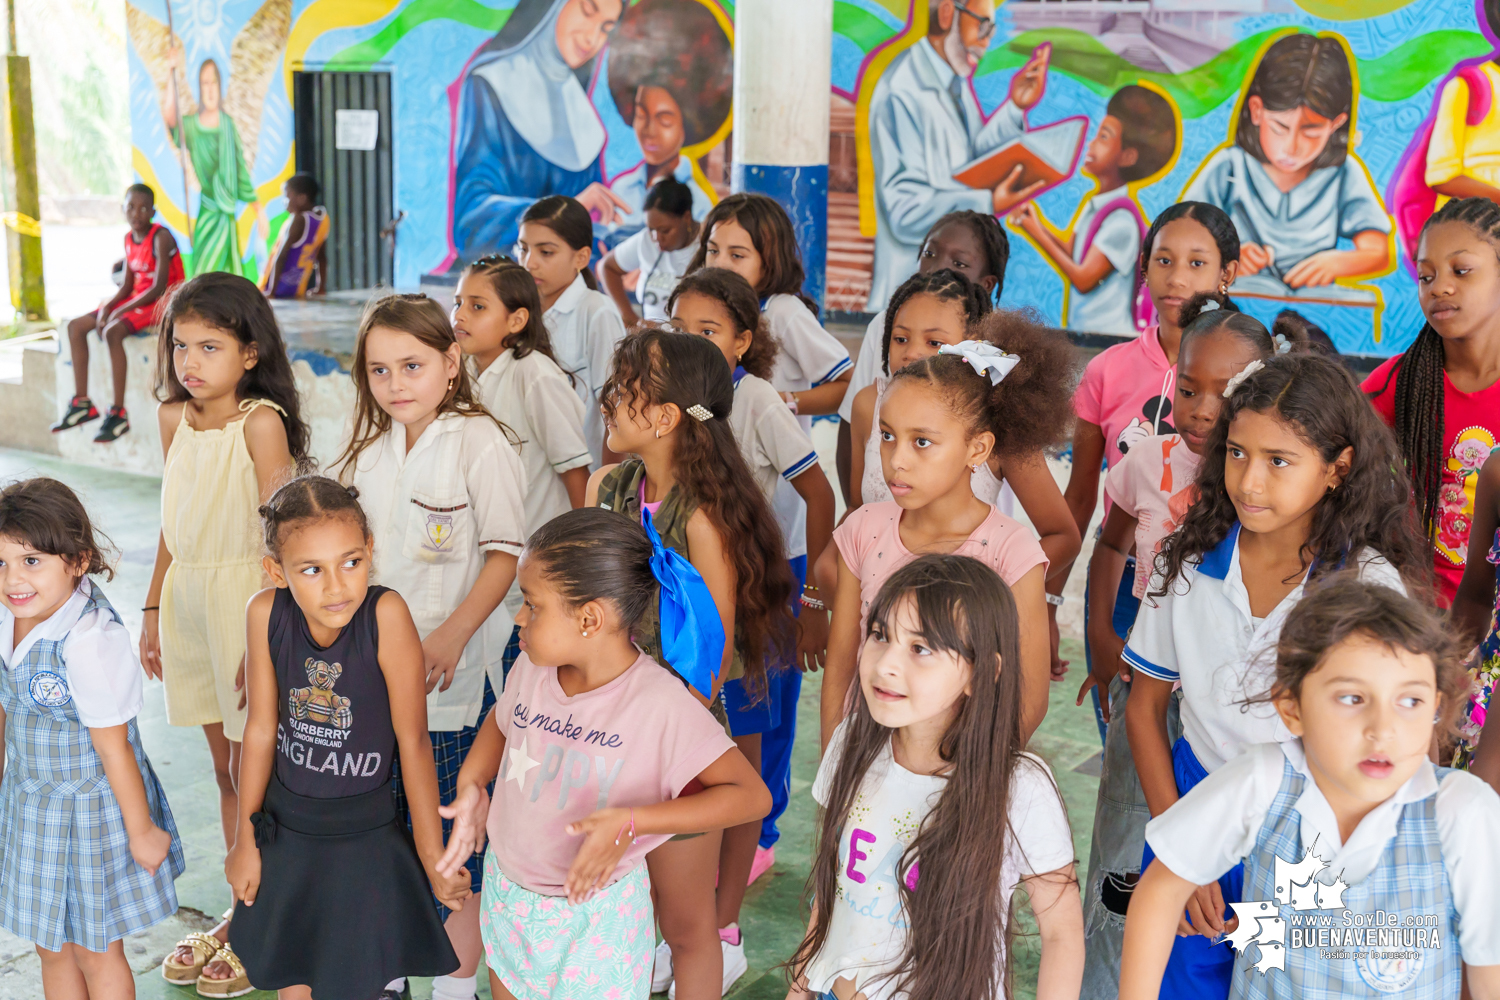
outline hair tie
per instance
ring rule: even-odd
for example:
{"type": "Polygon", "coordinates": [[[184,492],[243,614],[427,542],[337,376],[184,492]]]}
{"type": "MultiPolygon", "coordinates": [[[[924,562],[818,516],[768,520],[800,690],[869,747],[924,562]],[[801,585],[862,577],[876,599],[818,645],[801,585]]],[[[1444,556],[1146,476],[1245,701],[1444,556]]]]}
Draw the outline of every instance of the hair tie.
{"type": "Polygon", "coordinates": [[[1215,299],[1209,297],[1202,305],[1199,310],[1199,315],[1220,309],[1222,305],[1215,299]]]}
{"type": "Polygon", "coordinates": [[[352,484],[344,487],[350,498],[356,500],[358,499],[360,495],[359,490],[352,484]]]}
{"type": "Polygon", "coordinates": [[[1265,367],[1264,362],[1256,358],[1248,364],[1240,372],[1230,378],[1222,394],[1223,399],[1230,399],[1241,385],[1252,375],[1265,367]]]}
{"type": "Polygon", "coordinates": [[[998,385],[1021,361],[1020,356],[1009,354],[987,341],[966,340],[954,345],[944,345],[939,348],[939,354],[959,357],[973,368],[976,374],[988,376],[992,385],[998,385]]]}
{"type": "Polygon", "coordinates": [[[706,422],[714,418],[712,411],[700,404],[694,404],[686,409],[687,414],[700,422],[706,422]]]}
{"type": "Polygon", "coordinates": [[[712,698],[713,680],[721,665],[725,638],[724,627],[713,598],[700,572],[681,554],[665,546],[653,524],[650,512],[642,509],[642,523],[652,547],[651,572],[659,584],[659,625],[663,657],[672,670],[706,698],[712,698]]]}
{"type": "Polygon", "coordinates": [[[1279,356],[1290,353],[1292,346],[1284,334],[1277,334],[1272,337],[1275,348],[1274,353],[1279,356]]]}
{"type": "Polygon", "coordinates": [[[263,504],[257,508],[257,514],[264,519],[273,521],[277,513],[275,508],[269,504],[263,504]]]}

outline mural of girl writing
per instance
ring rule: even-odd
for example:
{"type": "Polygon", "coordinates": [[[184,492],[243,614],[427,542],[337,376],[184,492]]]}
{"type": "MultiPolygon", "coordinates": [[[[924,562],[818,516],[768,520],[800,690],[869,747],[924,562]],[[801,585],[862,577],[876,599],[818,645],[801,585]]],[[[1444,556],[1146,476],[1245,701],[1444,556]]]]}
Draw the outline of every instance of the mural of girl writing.
{"type": "Polygon", "coordinates": [[[454,169],[451,239],[459,260],[468,261],[491,252],[510,252],[517,239],[520,217],[529,205],[548,194],[576,197],[598,221],[607,225],[632,208],[604,186],[599,161],[607,133],[585,89],[598,58],[622,14],[623,0],[520,0],[500,31],[470,61],[457,88],[457,115],[453,145],[454,169]]]}
{"type": "Polygon", "coordinates": [[[732,99],[733,55],[730,39],[717,14],[702,0],[642,0],[629,8],[612,38],[607,58],[609,92],[623,120],[631,123],[642,154],[641,162],[612,179],[610,191],[630,207],[604,237],[611,246],[645,227],[644,204],[648,190],[668,175],[688,186],[693,196],[692,218],[700,223],[714,203],[703,177],[696,177],[692,155],[684,147],[702,149],[721,139],[728,123],[732,99]]]}
{"type": "Polygon", "coordinates": [[[1303,298],[1375,303],[1372,289],[1336,284],[1339,279],[1383,273],[1392,267],[1391,222],[1373,187],[1367,169],[1349,149],[1356,89],[1346,45],[1338,35],[1293,34],[1281,36],[1265,50],[1247,86],[1229,142],[1208,158],[1184,191],[1181,199],[1204,201],[1224,210],[1234,222],[1241,241],[1240,272],[1234,284],[1234,293],[1279,299],[1303,298]]]}

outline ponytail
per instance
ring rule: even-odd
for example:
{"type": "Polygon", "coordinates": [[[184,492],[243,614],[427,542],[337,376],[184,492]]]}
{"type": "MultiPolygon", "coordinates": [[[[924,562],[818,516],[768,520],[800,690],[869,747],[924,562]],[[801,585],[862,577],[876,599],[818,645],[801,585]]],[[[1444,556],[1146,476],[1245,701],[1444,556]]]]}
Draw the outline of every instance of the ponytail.
{"type": "MultiPolygon", "coordinates": [[[[576,199],[560,195],[551,195],[534,202],[524,213],[521,220],[522,224],[530,222],[546,226],[574,251],[593,247],[593,223],[589,211],[576,199]]],[[[599,291],[599,283],[590,266],[586,266],[579,271],[588,287],[595,291],[599,291]]]]}

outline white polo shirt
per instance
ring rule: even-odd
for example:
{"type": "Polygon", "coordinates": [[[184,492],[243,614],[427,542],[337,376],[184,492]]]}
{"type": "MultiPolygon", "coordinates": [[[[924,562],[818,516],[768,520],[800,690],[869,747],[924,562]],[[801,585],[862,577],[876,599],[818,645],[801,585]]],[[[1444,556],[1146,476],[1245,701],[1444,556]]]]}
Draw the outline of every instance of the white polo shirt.
{"type": "Polygon", "coordinates": [[[642,229],[623,241],[613,249],[616,264],[625,272],[638,271],[636,294],[642,318],[649,321],[669,320],[666,310],[667,303],[696,251],[696,240],[688,246],[674,251],[663,251],[649,230],[642,229]]]}
{"type": "MultiPolygon", "coordinates": [[[[1288,742],[1292,737],[1270,703],[1244,704],[1268,692],[1274,679],[1275,647],[1287,615],[1303,596],[1304,584],[1300,583],[1262,620],[1253,618],[1241,572],[1238,542],[1241,526],[1236,522],[1222,542],[1203,556],[1199,564],[1187,566],[1168,594],[1156,599],[1148,595],[1160,588],[1160,577],[1154,577],[1122,655],[1132,668],[1159,680],[1182,683],[1181,715],[1184,735],[1201,765],[1211,773],[1255,743],[1288,742]]],[[[1366,548],[1356,561],[1361,579],[1406,593],[1399,573],[1374,550],[1366,548]]]]}
{"type": "MultiPolygon", "coordinates": [[[[490,550],[520,556],[525,538],[523,499],[526,483],[522,462],[497,424],[487,417],[444,414],[436,418],[407,453],[405,426],[398,424],[362,452],[349,480],[357,487],[375,540],[373,581],[398,591],[407,603],[420,635],[424,638],[448,618],[469,593],[490,550]]],[[[513,625],[503,608],[498,608],[468,642],[448,691],[433,690],[427,697],[429,731],[454,731],[477,724],[487,667],[499,665],[513,625]]]]}
{"type": "Polygon", "coordinates": [[[1483,780],[1465,771],[1451,771],[1440,780],[1431,762],[1423,759],[1416,773],[1390,798],[1366,815],[1344,843],[1332,808],[1309,770],[1300,738],[1279,744],[1256,744],[1203,780],[1163,814],[1147,823],[1146,838],[1157,858],[1177,875],[1199,885],[1210,884],[1251,854],[1283,779],[1285,760],[1306,777],[1304,790],[1294,806],[1299,816],[1301,840],[1350,885],[1358,885],[1376,868],[1395,834],[1404,806],[1435,795],[1434,812],[1442,856],[1459,920],[1459,942],[1465,963],[1479,966],[1500,964],[1500,856],[1494,850],[1493,832],[1500,827],[1500,798],[1483,780]]]}
{"type": "Polygon", "coordinates": [[[868,322],[857,358],[853,362],[851,378],[838,411],[839,417],[846,423],[852,424],[852,408],[854,397],[860,390],[874,383],[877,376],[884,374],[881,367],[882,346],[885,330],[886,310],[881,310],[868,322]]]}
{"type": "MultiPolygon", "coordinates": [[[[572,508],[560,474],[592,464],[583,429],[585,409],[567,376],[551,358],[534,351],[519,359],[512,350],[506,350],[481,373],[471,356],[468,361],[481,401],[510,431],[511,442],[521,459],[527,486],[523,497],[524,523],[527,537],[547,522],[572,508]]],[[[518,584],[513,585],[502,606],[512,618],[520,609],[521,598],[518,584]]]]}
{"type": "Polygon", "coordinates": [[[779,480],[789,482],[818,462],[818,456],[810,440],[779,394],[768,382],[737,367],[734,373],[734,399],[729,421],[732,432],[757,484],[769,502],[775,494],[779,480]]]}
{"type": "Polygon", "coordinates": [[[613,351],[625,332],[622,319],[615,304],[603,293],[589,289],[581,273],[543,316],[552,344],[553,352],[562,368],[575,377],[575,391],[585,407],[584,431],[591,458],[591,469],[600,466],[605,434],[600,407],[600,392],[609,374],[613,351]]]}

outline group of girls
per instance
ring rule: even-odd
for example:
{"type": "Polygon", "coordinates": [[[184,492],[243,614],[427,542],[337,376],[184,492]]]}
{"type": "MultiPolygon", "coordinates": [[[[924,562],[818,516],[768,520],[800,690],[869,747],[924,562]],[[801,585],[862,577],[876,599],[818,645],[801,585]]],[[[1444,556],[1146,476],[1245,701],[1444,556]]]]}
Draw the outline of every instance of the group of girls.
{"type": "MultiPolygon", "coordinates": [[[[409,976],[432,976],[434,1000],[469,1000],[483,958],[494,997],[720,997],[748,968],[738,917],[747,884],[774,859],[775,819],[786,806],[801,672],[822,669],[818,826],[806,937],[786,962],[790,999],[1008,996],[1017,887],[1026,892],[1041,942],[1037,997],[1346,995],[1500,996],[1499,874],[1482,832],[1500,819],[1500,798],[1473,774],[1432,766],[1429,747],[1500,772],[1500,751],[1479,740],[1497,663],[1493,555],[1500,547],[1500,466],[1491,461],[1500,367],[1500,209],[1456,200],[1435,214],[1420,243],[1424,329],[1412,350],[1359,385],[1289,322],[1269,331],[1230,300],[1240,249],[1228,217],[1205,203],[1173,205],[1150,227],[1139,267],[1159,322],[1078,370],[1073,348],[1031,314],[998,308],[1007,240],[994,218],[966,212],[938,220],[914,276],[893,295],[857,370],[805,300],[790,220],[770,198],[735,194],[712,209],[661,320],[628,332],[591,277],[588,214],[570,198],[543,198],[522,219],[518,258],[485,257],[463,270],[450,309],[420,295],[389,295],[366,308],[351,371],[356,398],[345,444],[323,474],[307,471],[308,433],[274,315],[248,281],[219,273],[193,278],[169,302],[159,341],[164,525],[138,653],[147,673],[165,681],[169,722],[204,726],[216,766],[234,906],[215,930],[187,937],[162,965],[167,980],[216,998],[275,988],[285,1000],[405,998],[409,976]],[[1025,750],[1060,675],[1054,614],[1093,511],[1102,463],[1107,511],[1088,566],[1088,673],[1106,746],[1088,875],[1081,893],[1066,811],[1047,764],[1025,750]],[[1250,912],[1294,923],[1278,870],[1311,850],[1345,883],[1333,907],[1423,921],[1443,949],[1397,960],[1350,948],[1348,958],[1236,930],[1250,912]],[[849,406],[848,513],[840,524],[805,419],[849,406]],[[1045,460],[1073,426],[1074,479],[1059,492],[1045,460]],[[1427,605],[1434,562],[1455,610],[1456,630],[1427,605]],[[1473,644],[1484,633],[1476,680],[1463,682],[1453,633],[1473,644]],[[1007,486],[1033,525],[1012,518],[1007,486]]],[[[183,849],[134,723],[143,697],[127,633],[92,576],[107,575],[106,544],[66,485],[36,478],[0,490],[0,695],[10,779],[0,785],[0,926],[37,942],[49,998],[129,995],[123,937],[174,913],[183,849]]]]}

